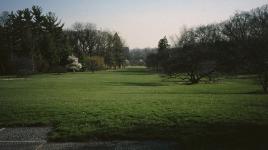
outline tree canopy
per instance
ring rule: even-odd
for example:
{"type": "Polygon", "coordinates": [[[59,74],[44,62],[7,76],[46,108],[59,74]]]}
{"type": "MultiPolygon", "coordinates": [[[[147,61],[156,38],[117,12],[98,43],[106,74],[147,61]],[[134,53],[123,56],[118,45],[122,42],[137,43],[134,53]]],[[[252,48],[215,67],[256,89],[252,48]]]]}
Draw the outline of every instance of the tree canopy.
{"type": "Polygon", "coordinates": [[[86,23],[87,24],[79,23],[75,23],[72,28],[67,30],[63,29],[64,25],[53,12],[43,13],[42,8],[38,6],[34,6],[30,9],[28,8],[12,12],[3,12],[0,16],[0,65],[0,73],[5,74],[23,72],[27,73],[46,72],[51,72],[58,68],[65,68],[69,62],[68,57],[72,55],[76,56],[81,63],[85,64],[83,61],[88,57],[96,57],[94,56],[102,57],[105,61],[106,67],[111,68],[122,67],[124,64],[128,53],[128,49],[125,45],[118,33],[113,33],[97,29],[94,24],[86,23]]]}
{"type": "Polygon", "coordinates": [[[147,66],[152,67],[171,76],[178,76],[182,77],[191,83],[198,83],[202,78],[206,77],[210,78],[213,73],[230,74],[257,74],[259,81],[262,86],[264,91],[267,92],[268,88],[268,49],[267,45],[268,39],[268,4],[250,11],[237,13],[229,19],[223,22],[215,24],[203,25],[185,30],[181,35],[174,48],[167,48],[168,46],[166,38],[160,39],[159,44],[159,50],[157,54],[152,54],[147,57],[147,66]]]}

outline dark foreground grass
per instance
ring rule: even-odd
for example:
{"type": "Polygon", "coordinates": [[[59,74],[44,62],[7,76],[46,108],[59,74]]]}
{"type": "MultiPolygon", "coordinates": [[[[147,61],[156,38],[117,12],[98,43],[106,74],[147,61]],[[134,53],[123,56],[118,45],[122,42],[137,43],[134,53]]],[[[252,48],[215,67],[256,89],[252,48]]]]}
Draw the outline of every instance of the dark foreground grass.
{"type": "Polygon", "coordinates": [[[182,145],[200,149],[200,148],[217,147],[221,148],[228,147],[237,147],[245,149],[250,149],[267,148],[268,144],[268,96],[263,94],[258,94],[260,89],[251,79],[228,79],[212,84],[203,83],[195,85],[184,85],[180,83],[164,81],[158,75],[148,72],[143,68],[129,68],[129,69],[117,71],[107,71],[92,73],[69,73],[60,75],[50,74],[35,75],[25,79],[0,77],[0,127],[15,126],[51,126],[55,129],[49,134],[49,140],[54,141],[67,141],[112,140],[118,139],[129,140],[169,140],[176,141],[182,145]]]}

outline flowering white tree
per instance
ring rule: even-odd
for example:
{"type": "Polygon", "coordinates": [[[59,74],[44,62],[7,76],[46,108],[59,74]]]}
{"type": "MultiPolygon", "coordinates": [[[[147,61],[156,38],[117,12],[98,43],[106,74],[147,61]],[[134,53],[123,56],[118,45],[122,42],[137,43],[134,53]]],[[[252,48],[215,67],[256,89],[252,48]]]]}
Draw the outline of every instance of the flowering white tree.
{"type": "Polygon", "coordinates": [[[71,63],[66,66],[67,68],[68,69],[74,71],[72,72],[79,71],[82,67],[81,63],[78,62],[78,58],[73,55],[71,56],[69,56],[67,60],[71,63]]]}

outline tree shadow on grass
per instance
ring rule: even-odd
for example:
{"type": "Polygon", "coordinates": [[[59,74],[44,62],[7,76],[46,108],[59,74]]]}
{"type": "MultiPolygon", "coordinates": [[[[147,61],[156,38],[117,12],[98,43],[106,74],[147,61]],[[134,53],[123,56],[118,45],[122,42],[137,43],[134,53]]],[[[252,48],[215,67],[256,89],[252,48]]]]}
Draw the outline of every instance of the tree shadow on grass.
{"type": "Polygon", "coordinates": [[[160,86],[166,86],[164,84],[160,83],[140,83],[136,82],[138,83],[134,82],[123,82],[122,85],[129,86],[147,86],[151,87],[160,86]]]}
{"type": "Polygon", "coordinates": [[[253,92],[249,92],[241,93],[242,94],[246,94],[259,95],[268,95],[268,94],[262,91],[251,91],[253,92]]]}
{"type": "Polygon", "coordinates": [[[268,94],[261,91],[257,91],[247,92],[233,92],[229,91],[231,92],[205,92],[195,93],[198,94],[207,94],[222,95],[266,95],[268,94]]]}
{"type": "Polygon", "coordinates": [[[166,86],[166,85],[162,83],[152,82],[106,82],[106,83],[111,85],[114,86],[137,86],[150,87],[165,86],[166,86]]]}
{"type": "Polygon", "coordinates": [[[129,72],[125,73],[120,73],[120,75],[129,76],[144,76],[153,75],[153,73],[132,73],[129,72]]]}
{"type": "MultiPolygon", "coordinates": [[[[142,93],[138,92],[124,93],[120,93],[123,94],[132,94],[136,95],[134,94],[150,95],[156,95],[154,94],[161,95],[267,95],[268,97],[268,94],[264,93],[260,91],[252,92],[230,92],[232,91],[228,92],[217,92],[201,91],[185,91],[187,92],[182,91],[182,92],[179,91],[175,92],[177,91],[167,92],[163,92],[159,91],[161,92],[150,92],[142,93]]],[[[166,85],[161,85],[164,86],[166,85]]]]}
{"type": "Polygon", "coordinates": [[[118,73],[124,75],[152,75],[156,73],[154,72],[153,72],[145,68],[127,68],[125,69],[119,70],[115,70],[112,72],[118,73]]]}
{"type": "Polygon", "coordinates": [[[148,140],[161,142],[165,142],[170,145],[169,149],[178,149],[179,147],[183,149],[206,149],[210,150],[219,149],[230,149],[234,150],[239,149],[267,149],[268,147],[267,139],[268,125],[261,125],[242,123],[215,123],[209,124],[199,122],[201,123],[195,124],[182,125],[168,126],[162,126],[159,124],[137,124],[131,127],[123,128],[112,128],[96,130],[95,132],[91,133],[91,136],[103,140],[137,140],[141,141],[148,140]]]}
{"type": "Polygon", "coordinates": [[[151,72],[145,72],[139,71],[141,72],[126,71],[114,71],[117,73],[124,75],[152,75],[155,73],[151,72]]]}

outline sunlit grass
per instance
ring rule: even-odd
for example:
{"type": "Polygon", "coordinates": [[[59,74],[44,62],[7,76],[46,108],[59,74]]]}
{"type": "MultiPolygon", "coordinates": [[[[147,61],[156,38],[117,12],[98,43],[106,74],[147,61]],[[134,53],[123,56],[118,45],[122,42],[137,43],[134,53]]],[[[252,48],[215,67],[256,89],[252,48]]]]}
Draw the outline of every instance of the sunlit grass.
{"type": "Polygon", "coordinates": [[[68,73],[60,75],[52,74],[48,74],[34,75],[28,78],[22,79],[13,78],[9,80],[5,77],[0,77],[0,126],[4,127],[9,126],[33,126],[40,125],[51,126],[55,129],[49,136],[50,140],[72,140],[77,141],[93,139],[165,139],[183,141],[197,137],[213,137],[219,135],[222,139],[226,133],[235,135],[230,137],[241,136],[242,132],[247,131],[261,133],[267,132],[268,118],[268,96],[263,94],[256,94],[262,89],[251,79],[226,79],[212,84],[204,83],[193,85],[187,85],[177,82],[164,81],[159,75],[148,72],[143,68],[131,68],[126,70],[116,71],[104,71],[93,73],[68,73]]]}

